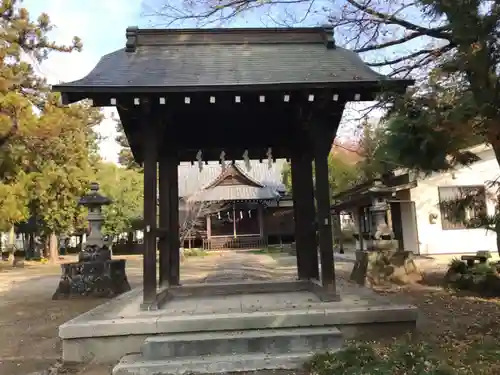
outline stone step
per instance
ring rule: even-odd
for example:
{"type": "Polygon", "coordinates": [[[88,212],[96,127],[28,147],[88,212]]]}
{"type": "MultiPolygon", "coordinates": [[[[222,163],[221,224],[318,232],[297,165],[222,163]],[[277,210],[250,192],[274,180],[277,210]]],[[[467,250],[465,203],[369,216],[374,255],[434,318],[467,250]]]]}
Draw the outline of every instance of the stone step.
{"type": "Polygon", "coordinates": [[[291,370],[300,368],[314,354],[309,352],[303,353],[293,353],[274,355],[259,353],[244,354],[221,356],[186,357],[168,360],[148,360],[143,358],[140,354],[130,355],[123,357],[119,364],[115,366],[112,372],[113,375],[169,375],[206,374],[227,373],[248,371],[271,370],[291,370]]]}
{"type": "Polygon", "coordinates": [[[190,357],[214,355],[235,355],[265,353],[274,355],[291,353],[318,352],[340,348],[344,344],[341,332],[336,327],[307,327],[305,328],[291,328],[256,330],[226,331],[196,333],[176,334],[165,336],[153,336],[146,339],[142,347],[142,354],[145,359],[155,360],[184,357],[190,357]]]}

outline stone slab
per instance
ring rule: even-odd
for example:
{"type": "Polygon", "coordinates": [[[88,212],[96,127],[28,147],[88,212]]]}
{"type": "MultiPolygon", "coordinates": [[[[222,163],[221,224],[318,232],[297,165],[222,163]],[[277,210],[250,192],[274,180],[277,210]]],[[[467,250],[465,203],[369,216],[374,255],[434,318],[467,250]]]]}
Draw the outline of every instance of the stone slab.
{"type": "Polygon", "coordinates": [[[255,353],[266,353],[274,355],[292,353],[301,353],[307,351],[322,352],[341,348],[343,344],[343,339],[340,331],[333,327],[315,327],[311,328],[271,329],[259,330],[229,331],[160,335],[147,338],[142,347],[142,356],[148,360],[173,359],[183,357],[195,357],[221,355],[241,355],[255,353]]]}
{"type": "Polygon", "coordinates": [[[273,329],[287,329],[313,327],[336,327],[341,331],[345,338],[364,337],[367,332],[392,332],[390,327],[397,326],[400,333],[414,328],[418,315],[416,307],[409,305],[393,305],[385,298],[361,287],[358,289],[344,289],[339,302],[323,302],[312,292],[270,293],[208,297],[173,300],[157,311],[140,311],[140,303],[142,299],[141,290],[134,290],[118,297],[60,326],[59,333],[62,340],[64,361],[83,362],[90,359],[95,362],[112,363],[127,354],[140,352],[143,341],[154,335],[183,334],[190,332],[213,332],[273,329]]]}
{"type": "Polygon", "coordinates": [[[278,293],[283,293],[309,290],[309,282],[301,280],[273,281],[242,281],[237,283],[231,282],[219,282],[176,286],[169,288],[169,293],[175,298],[191,298],[202,297],[225,296],[245,294],[278,293]]]}
{"type": "Polygon", "coordinates": [[[145,360],[139,355],[131,355],[124,358],[120,362],[113,370],[113,375],[176,375],[181,374],[212,373],[210,374],[263,370],[293,370],[301,367],[303,363],[311,357],[314,353],[294,353],[290,354],[273,355],[259,354],[251,354],[231,356],[193,357],[174,360],[165,360],[149,361],[145,360]]]}
{"type": "Polygon", "coordinates": [[[129,315],[117,313],[111,318],[106,312],[110,306],[101,306],[62,325],[59,329],[59,336],[64,339],[120,335],[175,333],[198,331],[231,330],[277,328],[285,328],[297,326],[311,326],[349,324],[416,320],[417,310],[414,306],[404,305],[377,304],[352,296],[346,295],[341,302],[321,302],[311,291],[279,294],[261,294],[193,299],[182,301],[171,301],[169,309],[162,309],[155,311],[141,311],[137,306],[137,314],[129,315]]]}

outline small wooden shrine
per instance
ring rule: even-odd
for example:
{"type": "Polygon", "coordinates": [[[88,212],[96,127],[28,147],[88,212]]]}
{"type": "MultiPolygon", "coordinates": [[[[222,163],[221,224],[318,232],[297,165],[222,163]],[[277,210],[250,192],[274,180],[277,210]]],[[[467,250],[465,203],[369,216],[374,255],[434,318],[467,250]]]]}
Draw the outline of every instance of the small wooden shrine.
{"type": "Polygon", "coordinates": [[[274,161],[234,161],[223,165],[216,162],[205,164],[200,171],[196,165],[184,163],[179,166],[179,178],[181,182],[179,187],[180,205],[180,225],[181,247],[202,247],[208,250],[214,250],[226,248],[237,249],[260,248],[268,245],[294,241],[293,208],[282,182],[282,171],[285,164],[285,159],[274,161]]]}
{"type": "Polygon", "coordinates": [[[157,308],[161,297],[157,292],[158,282],[166,288],[179,285],[179,229],[178,164],[182,161],[198,162],[201,168],[207,160],[247,160],[291,158],[298,278],[310,282],[311,289],[324,299],[336,299],[327,158],[346,103],[350,101],[374,100],[377,93],[386,90],[403,90],[413,81],[391,79],[373,71],[353,52],[336,46],[332,28],[176,29],[140,29],[133,27],[127,29],[125,48],[106,54],[87,76],[79,80],[54,86],[54,90],[62,93],[63,102],[67,104],[90,98],[95,106],[116,106],[134,156],[144,166],[144,210],[145,232],[143,309],[157,308]],[[159,242],[159,279],[156,268],[156,250],[157,238],[159,242]],[[157,223],[157,199],[159,195],[159,223],[157,223]],[[319,247],[321,262],[320,272],[317,252],[319,247]],[[315,185],[313,181],[312,165],[314,159],[315,185]]]}

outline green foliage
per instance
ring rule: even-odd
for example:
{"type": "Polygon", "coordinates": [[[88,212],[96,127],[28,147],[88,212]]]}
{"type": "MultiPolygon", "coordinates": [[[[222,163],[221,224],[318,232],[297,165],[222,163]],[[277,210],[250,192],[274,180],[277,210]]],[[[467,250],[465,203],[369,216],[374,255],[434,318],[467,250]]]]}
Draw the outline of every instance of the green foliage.
{"type": "MultiPolygon", "coordinates": [[[[359,171],[355,165],[347,163],[339,157],[330,154],[328,158],[329,178],[330,189],[333,195],[346,190],[355,184],[358,180],[359,171]]],[[[284,167],[282,173],[282,181],[288,191],[292,192],[291,166],[287,163],[284,167]]],[[[314,173],[314,167],[313,169],[313,175],[314,173]]]]}
{"type": "Polygon", "coordinates": [[[136,163],[122,125],[120,121],[116,119],[116,127],[117,135],[115,139],[120,147],[119,156],[119,164],[129,169],[140,169],[140,166],[136,163]]]}
{"type": "Polygon", "coordinates": [[[370,181],[376,178],[379,178],[387,172],[393,169],[400,164],[379,153],[381,145],[386,139],[384,128],[371,124],[366,121],[360,125],[362,132],[359,147],[359,154],[362,159],[356,164],[359,171],[358,182],[370,181]]]}
{"type": "MultiPolygon", "coordinates": [[[[443,30],[431,32],[432,36],[441,39],[441,43],[435,43],[435,51],[427,58],[428,78],[404,96],[398,97],[388,119],[386,134],[386,144],[379,152],[386,158],[399,162],[402,166],[428,173],[452,169],[460,165],[467,165],[477,160],[477,156],[462,149],[484,142],[490,143],[494,148],[497,159],[500,163],[500,131],[498,127],[500,116],[498,105],[500,98],[498,68],[500,61],[498,38],[498,26],[500,22],[500,12],[497,4],[485,1],[472,1],[448,2],[440,0],[421,0],[417,4],[426,20],[433,22],[439,18],[443,30]]],[[[411,66],[409,59],[404,62],[411,66]]]]}
{"type": "Polygon", "coordinates": [[[47,102],[38,120],[37,132],[32,136],[21,137],[16,141],[25,145],[25,150],[29,151],[29,165],[24,166],[29,174],[30,179],[27,189],[30,193],[30,201],[31,213],[42,222],[44,232],[67,233],[76,229],[77,223],[81,225],[83,220],[83,210],[77,206],[78,199],[84,194],[91,181],[93,173],[90,161],[95,139],[93,128],[101,119],[99,111],[84,104],[76,104],[66,108],[61,108],[55,104],[47,102]],[[47,137],[40,137],[40,131],[46,130],[47,137]]]}
{"type": "Polygon", "coordinates": [[[113,201],[112,204],[103,208],[105,220],[102,230],[103,234],[115,236],[133,229],[135,223],[142,214],[143,190],[143,175],[134,169],[127,169],[116,166],[115,164],[102,162],[98,164],[96,174],[96,179],[100,186],[101,193],[113,201]]]}
{"type": "Polygon", "coordinates": [[[453,258],[450,262],[448,266],[448,270],[451,272],[459,274],[462,274],[466,272],[467,271],[467,267],[465,263],[460,259],[456,258],[453,258]]]}
{"type": "MultiPolygon", "coordinates": [[[[498,264],[493,264],[488,262],[484,263],[475,263],[473,267],[468,267],[465,262],[458,259],[454,259],[449,263],[449,268],[445,277],[445,283],[447,286],[457,290],[464,290],[473,292],[488,296],[496,296],[500,295],[500,275],[498,271],[498,264]]],[[[481,254],[475,254],[479,256],[481,254]]]]}
{"type": "Polygon", "coordinates": [[[429,174],[436,171],[446,171],[461,165],[468,165],[478,160],[477,156],[463,149],[486,141],[483,135],[474,135],[473,125],[468,122],[467,116],[458,114],[461,108],[453,103],[454,97],[449,98],[439,90],[446,90],[437,84],[429,87],[429,91],[424,94],[410,95],[399,101],[387,118],[379,147],[376,152],[376,159],[392,162],[396,165],[429,174]]]}
{"type": "Polygon", "coordinates": [[[2,0],[0,4],[2,15],[1,23],[5,42],[0,47],[0,226],[0,230],[4,230],[14,224],[34,217],[41,233],[63,232],[73,230],[82,212],[77,206],[77,200],[89,183],[92,172],[88,159],[96,150],[96,138],[93,127],[101,121],[100,111],[82,103],[62,109],[59,96],[49,92],[50,88],[42,78],[35,74],[31,61],[42,62],[51,51],[68,52],[81,49],[81,41],[76,37],[70,46],[58,45],[48,39],[47,35],[53,27],[47,14],[42,14],[35,20],[31,18],[27,10],[19,6],[20,1],[2,0]]]}
{"type": "Polygon", "coordinates": [[[184,248],[182,254],[183,257],[201,257],[205,256],[210,255],[210,253],[202,249],[195,248],[191,248],[191,249],[184,248]]]}
{"type": "Polygon", "coordinates": [[[447,363],[434,357],[430,348],[424,345],[396,344],[393,345],[383,351],[378,351],[372,346],[365,344],[353,344],[340,351],[333,353],[325,353],[314,356],[312,360],[306,364],[306,370],[317,375],[388,375],[386,374],[399,375],[413,374],[416,375],[455,375],[464,374],[460,370],[449,367],[447,363]]]}
{"type": "Polygon", "coordinates": [[[345,191],[351,187],[359,181],[359,171],[356,167],[351,164],[347,163],[340,158],[329,154],[328,160],[329,180],[330,190],[332,194],[336,194],[345,191]]]}

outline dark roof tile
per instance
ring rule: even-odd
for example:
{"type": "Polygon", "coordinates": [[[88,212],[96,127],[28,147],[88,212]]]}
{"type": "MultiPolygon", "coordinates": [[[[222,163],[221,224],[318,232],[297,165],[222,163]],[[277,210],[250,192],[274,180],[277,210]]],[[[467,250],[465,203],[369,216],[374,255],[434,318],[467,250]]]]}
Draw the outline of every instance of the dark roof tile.
{"type": "MultiPolygon", "coordinates": [[[[319,35],[324,36],[324,29],[320,28],[296,29],[296,35],[289,29],[286,34],[276,29],[260,29],[261,41],[254,35],[249,41],[223,38],[235,31],[221,29],[209,35],[210,31],[194,33],[205,43],[190,42],[188,38],[182,39],[183,31],[156,30],[157,40],[149,36],[149,42],[141,45],[140,29],[135,52],[126,52],[122,49],[104,56],[87,76],[79,80],[53,87],[58,91],[70,91],[76,87],[184,87],[282,84],[315,83],[344,83],[353,81],[374,83],[388,78],[370,69],[356,53],[340,47],[327,48],[321,37],[311,38],[311,34],[315,32],[319,35]],[[278,39],[281,32],[286,38],[278,39]],[[172,36],[178,37],[173,43],[172,36]]],[[[243,35],[239,29],[235,35],[243,35]]]]}
{"type": "MultiPolygon", "coordinates": [[[[221,166],[216,162],[211,162],[207,165],[203,165],[203,169],[200,171],[197,164],[192,165],[189,163],[181,163],[178,169],[179,183],[179,196],[184,197],[190,196],[198,192],[218,178],[222,171],[221,166]]],[[[273,164],[271,168],[268,167],[267,161],[260,162],[255,160],[250,161],[251,170],[247,169],[243,161],[237,161],[236,164],[240,170],[253,179],[264,185],[266,192],[270,189],[277,191],[284,191],[285,187],[282,183],[282,179],[281,174],[286,160],[278,159],[273,164]]]]}

